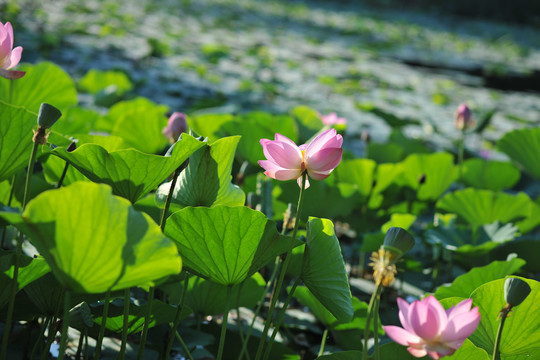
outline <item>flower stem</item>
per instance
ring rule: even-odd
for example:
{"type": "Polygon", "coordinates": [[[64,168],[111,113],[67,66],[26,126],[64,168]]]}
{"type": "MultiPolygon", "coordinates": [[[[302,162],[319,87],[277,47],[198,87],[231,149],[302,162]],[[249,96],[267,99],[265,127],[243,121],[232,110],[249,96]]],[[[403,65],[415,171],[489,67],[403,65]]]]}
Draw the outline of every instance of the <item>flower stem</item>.
{"type": "Polygon", "coordinates": [[[268,359],[270,354],[273,343],[281,325],[289,303],[293,296],[294,292],[300,281],[300,276],[295,281],[285,301],[282,309],[279,315],[271,337],[266,348],[265,353],[264,360],[268,359]]]}
{"type": "Polygon", "coordinates": [[[71,298],[71,294],[70,290],[66,289],[64,295],[64,309],[62,321],[62,335],[61,340],[58,360],[63,360],[65,355],[67,344],[68,338],[69,322],[70,314],[69,314],[71,298]]]}
{"type": "MultiPolygon", "coordinates": [[[[287,253],[281,269],[280,270],[280,275],[278,281],[271,298],[271,303],[263,331],[256,354],[255,360],[259,360],[261,357],[272,318],[275,305],[279,296],[288,265],[289,265],[291,257],[292,249],[289,249],[287,253]]],[[[296,216],[291,243],[291,248],[294,243],[300,219],[300,214],[303,202],[306,181],[307,179],[307,174],[305,171],[302,176],[302,183],[300,191],[296,214],[296,216]]]]}
{"type": "Polygon", "coordinates": [[[121,348],[117,358],[121,360],[125,359],[125,354],[127,342],[127,335],[129,324],[129,318],[130,296],[130,289],[126,288],[124,291],[124,297],[123,320],[123,324],[122,339],[121,348]]]}
{"type": "MultiPolygon", "coordinates": [[[[365,326],[364,333],[364,342],[363,353],[362,360],[368,360],[368,344],[369,334],[371,326],[371,318],[374,314],[375,304],[377,300],[378,296],[382,290],[382,283],[378,283],[375,290],[373,293],[369,303],[367,313],[365,326]]],[[[374,333],[378,331],[378,329],[374,329],[374,333]]],[[[379,316],[376,313],[375,316],[379,316]]]]}
{"type": "Polygon", "coordinates": [[[378,327],[379,309],[380,301],[380,297],[382,290],[382,286],[379,291],[378,290],[377,295],[374,306],[373,323],[374,346],[374,348],[375,360],[380,360],[379,341],[378,327]]]}
{"type": "Polygon", "coordinates": [[[179,341],[189,360],[194,360],[189,350],[189,349],[183,340],[178,331],[175,331],[175,335],[178,340],[179,341]]]}
{"type": "Polygon", "coordinates": [[[511,306],[505,306],[501,311],[499,315],[501,319],[500,318],[500,322],[496,336],[495,343],[494,342],[493,360],[500,360],[500,353],[499,348],[501,340],[503,328],[506,319],[508,315],[512,308],[511,306]]]}
{"type": "Polygon", "coordinates": [[[142,358],[143,352],[144,350],[148,332],[149,324],[149,320],[152,309],[152,304],[155,292],[155,289],[152,285],[149,289],[148,299],[147,306],[145,314],[145,322],[143,326],[143,329],[141,333],[141,338],[137,355],[137,360],[143,359],[142,358]]]}
{"type": "Polygon", "coordinates": [[[45,331],[48,325],[52,320],[53,316],[47,316],[43,321],[41,325],[40,332],[40,333],[31,353],[30,360],[33,360],[36,352],[37,352],[39,346],[40,348],[41,346],[45,331]]]}
{"type": "Polygon", "coordinates": [[[108,290],[105,296],[104,305],[101,324],[97,341],[96,340],[96,345],[94,354],[94,358],[95,360],[99,360],[101,349],[101,347],[105,331],[110,299],[110,290],[108,290]]]}
{"type": "Polygon", "coordinates": [[[220,338],[219,347],[218,349],[217,360],[221,360],[222,358],[225,341],[227,326],[228,319],[228,315],[230,308],[230,299],[232,291],[232,285],[229,285],[227,289],[227,299],[224,313],[222,323],[220,338]]]}
{"type": "Polygon", "coordinates": [[[464,155],[465,141],[466,134],[465,133],[465,128],[461,131],[461,135],[458,146],[458,165],[459,175],[458,180],[462,180],[463,168],[464,155]]]}
{"type": "Polygon", "coordinates": [[[325,328],[324,332],[323,333],[321,342],[320,349],[318,353],[318,355],[319,357],[323,355],[326,342],[326,341],[328,334],[328,328],[325,328]]]}
{"type": "MultiPolygon", "coordinates": [[[[181,320],[182,313],[184,306],[185,299],[185,295],[188,290],[189,276],[186,272],[186,277],[184,280],[183,292],[182,293],[179,305],[178,305],[174,320],[171,326],[169,338],[165,353],[167,360],[175,338],[175,333],[177,333],[177,329],[181,320]]],[[[185,350],[189,359],[192,359],[192,355],[190,353],[187,347],[183,350],[185,350]]],[[[178,337],[182,338],[178,333],[178,337]]]]}
{"type": "Polygon", "coordinates": [[[249,328],[244,341],[242,347],[241,351],[239,355],[239,360],[243,359],[243,356],[246,351],[249,340],[257,317],[262,307],[265,298],[271,285],[274,281],[280,267],[279,256],[275,258],[276,260],[274,268],[270,278],[266,285],[265,289],[259,301],[249,328]]]}
{"type": "Polygon", "coordinates": [[[57,188],[61,188],[62,185],[65,177],[67,173],[67,171],[69,167],[69,164],[66,160],[66,163],[64,167],[63,171],[59,179],[57,184],[57,188]]]}

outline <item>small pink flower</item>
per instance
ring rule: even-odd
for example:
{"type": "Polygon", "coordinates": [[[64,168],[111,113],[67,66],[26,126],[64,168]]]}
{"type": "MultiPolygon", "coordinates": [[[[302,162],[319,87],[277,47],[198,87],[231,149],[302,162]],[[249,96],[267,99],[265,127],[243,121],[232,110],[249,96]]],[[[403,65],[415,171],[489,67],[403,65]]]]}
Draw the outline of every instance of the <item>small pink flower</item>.
{"type": "Polygon", "coordinates": [[[431,295],[423,299],[409,304],[404,300],[398,297],[399,317],[403,328],[396,326],[383,326],[385,332],[391,339],[400,344],[408,347],[408,351],[415,357],[422,357],[429,355],[432,359],[436,359],[453,354],[476,329],[480,321],[478,307],[471,309],[472,299],[467,299],[445,311],[443,307],[434,296],[431,295]]]}
{"type": "Polygon", "coordinates": [[[175,112],[169,117],[167,126],[163,129],[162,133],[172,141],[170,142],[176,142],[182,133],[187,130],[187,123],[186,118],[184,114],[179,112],[175,112]]]}
{"type": "Polygon", "coordinates": [[[346,125],[346,120],[347,119],[338,117],[336,113],[334,112],[333,112],[329,114],[321,116],[321,119],[324,125],[331,125],[329,126],[336,125],[346,125]]]}
{"type": "Polygon", "coordinates": [[[474,121],[472,119],[472,113],[468,106],[464,103],[459,105],[458,109],[456,111],[454,121],[454,125],[458,130],[462,130],[470,127],[474,125],[474,121]]]}
{"type": "MultiPolygon", "coordinates": [[[[337,134],[335,129],[329,129],[319,135],[308,144],[305,144],[298,147],[292,140],[280,134],[275,134],[275,140],[261,139],[260,142],[263,148],[264,154],[267,160],[258,161],[258,164],[266,170],[264,174],[277,180],[288,180],[297,179],[299,186],[301,186],[301,176],[305,171],[313,179],[318,180],[322,180],[328,177],[341,160],[343,139],[341,135],[337,134]]],[[[306,181],[306,188],[309,188],[309,181],[306,181]]]]}
{"type": "Polygon", "coordinates": [[[19,63],[23,50],[20,46],[13,49],[13,41],[14,39],[12,26],[10,22],[6,22],[5,25],[0,22],[0,76],[1,76],[7,79],[17,79],[25,75],[25,72],[21,71],[7,71],[19,63]]]}

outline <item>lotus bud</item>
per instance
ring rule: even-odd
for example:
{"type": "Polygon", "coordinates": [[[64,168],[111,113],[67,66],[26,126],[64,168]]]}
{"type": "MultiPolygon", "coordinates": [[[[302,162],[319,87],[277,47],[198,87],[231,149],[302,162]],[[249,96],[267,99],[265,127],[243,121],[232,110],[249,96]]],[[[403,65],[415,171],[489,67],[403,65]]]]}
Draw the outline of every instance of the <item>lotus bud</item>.
{"type": "Polygon", "coordinates": [[[414,247],[415,243],[413,236],[408,232],[402,228],[398,227],[391,227],[387,232],[382,246],[381,247],[388,252],[392,253],[392,261],[395,262],[414,247]]]}
{"type": "Polygon", "coordinates": [[[512,307],[520,305],[527,297],[530,294],[531,290],[530,286],[526,282],[519,278],[514,277],[510,277],[505,280],[504,287],[504,293],[505,301],[512,307]]]}
{"type": "Polygon", "coordinates": [[[472,124],[472,120],[471,122],[472,115],[471,111],[466,104],[460,104],[455,114],[454,125],[457,129],[462,131],[463,130],[471,126],[472,124]]]}
{"type": "Polygon", "coordinates": [[[187,123],[186,118],[184,114],[179,112],[175,112],[169,117],[167,126],[162,131],[165,136],[169,138],[171,142],[177,141],[180,135],[187,130],[187,123]]]}
{"type": "Polygon", "coordinates": [[[51,105],[46,103],[42,103],[39,112],[37,121],[39,126],[45,129],[51,128],[55,123],[62,115],[58,109],[51,105]]]}

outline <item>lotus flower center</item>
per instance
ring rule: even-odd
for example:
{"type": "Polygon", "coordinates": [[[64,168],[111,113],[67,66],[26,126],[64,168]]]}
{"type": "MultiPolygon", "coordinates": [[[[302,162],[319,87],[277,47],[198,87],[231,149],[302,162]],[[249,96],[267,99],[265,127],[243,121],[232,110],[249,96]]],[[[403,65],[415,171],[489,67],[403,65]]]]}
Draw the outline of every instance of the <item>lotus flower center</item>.
{"type": "Polygon", "coordinates": [[[302,162],[301,167],[302,173],[307,167],[305,159],[305,151],[307,150],[301,150],[302,158],[302,162]]]}

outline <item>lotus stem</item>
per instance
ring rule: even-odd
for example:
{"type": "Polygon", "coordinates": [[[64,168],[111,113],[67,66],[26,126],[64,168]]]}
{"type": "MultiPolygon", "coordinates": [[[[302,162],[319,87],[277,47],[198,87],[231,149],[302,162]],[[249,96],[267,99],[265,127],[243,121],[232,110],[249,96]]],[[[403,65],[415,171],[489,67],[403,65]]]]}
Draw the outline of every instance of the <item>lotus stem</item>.
{"type": "Polygon", "coordinates": [[[494,342],[493,360],[500,360],[501,358],[499,349],[502,336],[502,333],[505,321],[512,308],[512,306],[506,305],[501,311],[499,315],[500,317],[500,322],[496,336],[495,343],[494,342]]]}
{"type": "Polygon", "coordinates": [[[117,358],[122,360],[125,358],[125,354],[127,342],[127,335],[129,324],[129,318],[130,296],[130,289],[128,288],[124,290],[124,298],[123,319],[123,323],[122,340],[121,347],[120,351],[117,358]]]}
{"type": "Polygon", "coordinates": [[[178,340],[179,341],[189,360],[194,360],[189,350],[189,349],[183,340],[178,331],[175,331],[175,335],[178,340]]]}
{"type": "Polygon", "coordinates": [[[42,323],[40,329],[40,333],[31,353],[30,360],[34,359],[35,354],[40,346],[44,336],[45,331],[50,321],[52,321],[52,316],[47,316],[42,323]]]}
{"type": "Polygon", "coordinates": [[[219,347],[218,349],[217,360],[221,360],[222,358],[225,341],[227,326],[228,319],[228,315],[230,308],[230,299],[232,290],[232,286],[230,284],[227,289],[227,299],[224,313],[222,323],[220,338],[219,347]]]}
{"type": "MultiPolygon", "coordinates": [[[[288,265],[289,265],[291,257],[292,249],[289,249],[284,260],[283,265],[280,270],[280,275],[276,286],[272,295],[271,302],[265,325],[259,344],[256,355],[255,360],[259,360],[261,357],[272,318],[275,305],[279,296],[288,265]]],[[[295,221],[291,243],[291,248],[294,243],[297,232],[303,200],[305,190],[305,186],[307,178],[307,173],[303,172],[301,186],[297,208],[295,221]]]]}
{"type": "Polygon", "coordinates": [[[96,340],[96,345],[94,354],[94,358],[95,360],[99,360],[101,349],[101,347],[105,331],[110,299],[110,290],[106,292],[103,311],[101,324],[97,341],[96,340]]]}
{"type": "Polygon", "coordinates": [[[318,354],[319,357],[323,355],[326,342],[326,341],[328,334],[328,328],[325,328],[324,332],[323,333],[320,348],[318,354]]]}
{"type": "Polygon", "coordinates": [[[64,295],[64,310],[62,320],[62,335],[61,340],[58,360],[63,360],[65,356],[68,338],[69,324],[70,316],[69,309],[70,311],[71,294],[70,290],[66,289],[64,295]]]}
{"type": "MultiPolygon", "coordinates": [[[[364,342],[363,353],[362,360],[368,360],[368,344],[369,334],[371,326],[371,318],[374,314],[375,304],[377,300],[378,296],[382,290],[383,286],[381,281],[381,283],[377,284],[376,288],[371,297],[368,307],[364,332],[364,342]]],[[[378,331],[378,329],[374,329],[374,333],[378,331]]],[[[379,316],[376,313],[375,316],[379,316]]]]}
{"type": "MultiPolygon", "coordinates": [[[[184,281],[183,291],[181,297],[179,305],[178,305],[174,320],[171,326],[169,338],[165,353],[165,357],[168,358],[175,338],[174,334],[177,333],[177,329],[181,320],[181,318],[184,306],[185,298],[185,294],[187,293],[189,280],[189,276],[186,272],[186,277],[184,281]]],[[[189,350],[186,346],[184,350],[185,350],[189,359],[192,360],[192,356],[189,351],[189,350]]],[[[179,333],[178,336],[181,340],[181,345],[183,342],[179,333]]],[[[183,348],[186,345],[184,344],[183,348]]]]}

